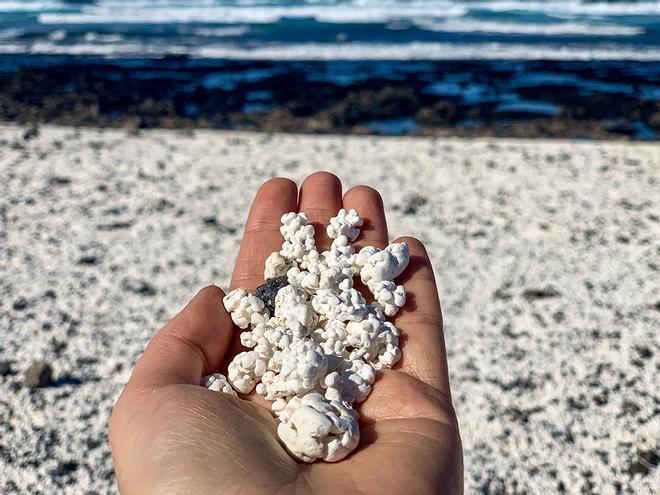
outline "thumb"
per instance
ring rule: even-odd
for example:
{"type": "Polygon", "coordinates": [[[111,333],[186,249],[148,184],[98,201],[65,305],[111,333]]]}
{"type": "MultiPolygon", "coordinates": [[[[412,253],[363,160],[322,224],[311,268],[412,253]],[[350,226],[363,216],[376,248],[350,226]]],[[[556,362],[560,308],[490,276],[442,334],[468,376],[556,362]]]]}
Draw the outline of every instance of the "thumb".
{"type": "Polygon", "coordinates": [[[233,328],[231,319],[221,303],[225,293],[217,286],[208,286],[201,290],[188,304],[184,309],[169,322],[153,337],[142,356],[137,363],[127,387],[135,387],[141,389],[151,389],[171,384],[199,384],[202,376],[218,370],[230,342],[233,328]]]}

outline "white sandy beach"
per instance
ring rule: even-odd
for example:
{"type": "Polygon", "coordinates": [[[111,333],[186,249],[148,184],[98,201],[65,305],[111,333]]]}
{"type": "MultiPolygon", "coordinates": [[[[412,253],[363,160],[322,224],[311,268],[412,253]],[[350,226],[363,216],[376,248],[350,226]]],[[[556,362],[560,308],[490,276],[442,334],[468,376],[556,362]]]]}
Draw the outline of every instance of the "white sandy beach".
{"type": "Polygon", "coordinates": [[[347,188],[364,182],[379,189],[384,196],[392,237],[409,234],[423,239],[433,260],[442,299],[452,387],[464,445],[466,493],[654,493],[660,485],[659,441],[660,295],[660,145],[594,142],[436,139],[276,135],[205,131],[148,131],[132,136],[123,131],[44,127],[34,139],[24,140],[24,127],[0,126],[0,361],[6,363],[0,374],[0,493],[113,493],[117,492],[105,429],[114,403],[149,338],[200,288],[212,282],[226,288],[254,190],[267,178],[281,174],[299,181],[320,168],[338,174],[347,188]],[[48,361],[54,368],[55,384],[32,391],[23,385],[25,369],[36,359],[48,361]]]}

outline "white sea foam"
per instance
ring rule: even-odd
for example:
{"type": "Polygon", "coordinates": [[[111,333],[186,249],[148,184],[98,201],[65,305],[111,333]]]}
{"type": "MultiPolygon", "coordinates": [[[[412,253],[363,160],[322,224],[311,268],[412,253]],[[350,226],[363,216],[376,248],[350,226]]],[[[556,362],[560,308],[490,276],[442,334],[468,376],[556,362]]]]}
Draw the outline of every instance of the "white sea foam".
{"type": "Polygon", "coordinates": [[[62,45],[46,41],[41,41],[30,44],[0,43],[0,53],[91,55],[113,57],[160,57],[168,55],[186,55],[202,58],[258,60],[461,60],[492,60],[496,59],[511,60],[619,60],[660,61],[660,49],[600,45],[591,47],[583,46],[536,45],[501,43],[448,43],[418,42],[403,44],[355,43],[332,44],[316,43],[265,45],[253,48],[227,43],[204,46],[165,45],[142,43],[122,43],[108,44],[84,43],[73,45],[62,45]]]}
{"type": "Polygon", "coordinates": [[[191,34],[208,37],[234,37],[246,35],[250,30],[250,26],[239,25],[238,26],[218,27],[203,27],[190,29],[190,28],[185,27],[178,31],[183,34],[191,34]]]}
{"type": "Polygon", "coordinates": [[[267,59],[280,60],[447,60],[470,59],[510,59],[531,60],[538,59],[561,60],[617,60],[621,59],[640,60],[660,60],[660,49],[632,47],[628,48],[603,46],[598,48],[539,45],[533,46],[521,44],[487,43],[466,44],[462,43],[415,42],[404,44],[386,44],[366,43],[328,44],[314,43],[291,45],[265,46],[250,49],[233,46],[215,46],[201,47],[195,50],[196,55],[207,58],[267,59]]]}
{"type": "Polygon", "coordinates": [[[427,20],[419,20],[414,24],[424,29],[441,32],[462,33],[485,33],[539,35],[544,36],[570,35],[587,36],[633,36],[645,33],[644,29],[639,27],[616,25],[598,25],[575,22],[568,22],[548,24],[507,22],[464,19],[450,19],[441,21],[427,20]]]}
{"type": "Polygon", "coordinates": [[[24,29],[14,28],[8,28],[6,29],[0,30],[0,40],[8,40],[12,39],[17,38],[26,32],[24,29]]]}
{"type": "Polygon", "coordinates": [[[164,23],[243,23],[264,24],[273,23],[285,18],[313,18],[320,22],[339,23],[363,23],[386,22],[394,20],[423,18],[431,16],[435,18],[460,17],[467,13],[467,7],[451,2],[436,2],[432,4],[425,2],[414,2],[406,4],[385,2],[381,4],[375,4],[360,8],[355,6],[306,5],[290,6],[255,7],[251,8],[210,6],[206,7],[169,7],[157,8],[147,5],[122,3],[110,5],[103,3],[97,6],[86,7],[80,12],[46,13],[39,15],[38,22],[45,24],[135,23],[145,24],[164,23]]]}
{"type": "MultiPolygon", "coordinates": [[[[660,1],[632,2],[584,2],[572,0],[532,1],[511,0],[477,1],[472,2],[421,0],[406,2],[387,0],[357,0],[330,5],[310,1],[296,5],[258,2],[242,2],[238,5],[222,6],[210,1],[195,1],[184,4],[172,1],[133,1],[101,0],[97,4],[72,10],[70,4],[67,12],[44,12],[39,17],[39,22],[46,24],[97,23],[119,22],[128,23],[272,23],[284,18],[313,18],[319,21],[337,23],[380,22],[421,19],[440,20],[444,18],[462,17],[475,10],[494,12],[523,12],[545,14],[558,17],[595,16],[613,17],[631,15],[660,16],[660,1]]],[[[52,10],[55,5],[64,6],[59,2],[4,2],[0,1],[0,11],[25,10],[35,11],[52,10]]]]}
{"type": "Polygon", "coordinates": [[[467,4],[472,8],[497,12],[523,11],[565,15],[588,15],[611,16],[634,15],[655,15],[660,14],[660,2],[656,1],[638,2],[618,2],[614,3],[608,2],[583,2],[572,0],[523,1],[515,0],[498,0],[487,2],[468,2],[467,4]]]}
{"type": "Polygon", "coordinates": [[[57,42],[65,40],[68,34],[66,30],[56,30],[51,32],[47,35],[47,40],[57,42]]]}
{"type": "Polygon", "coordinates": [[[123,35],[117,34],[105,34],[93,32],[86,32],[83,39],[87,42],[114,43],[120,42],[125,39],[123,35]]]}
{"type": "Polygon", "coordinates": [[[0,0],[0,13],[5,12],[14,12],[18,13],[23,12],[40,12],[52,9],[62,9],[68,6],[60,1],[29,1],[31,0],[14,1],[0,0]]]}

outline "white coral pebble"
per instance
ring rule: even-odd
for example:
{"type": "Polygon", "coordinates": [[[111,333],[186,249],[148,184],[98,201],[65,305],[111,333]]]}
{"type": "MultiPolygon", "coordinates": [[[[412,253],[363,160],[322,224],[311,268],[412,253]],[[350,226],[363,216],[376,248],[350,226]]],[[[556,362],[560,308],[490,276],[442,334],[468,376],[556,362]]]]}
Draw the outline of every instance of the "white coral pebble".
{"type": "Polygon", "coordinates": [[[308,224],[308,219],[306,214],[302,212],[300,213],[291,212],[283,215],[281,219],[282,223],[280,230],[284,238],[284,242],[281,249],[280,254],[284,257],[291,260],[300,259],[306,254],[315,248],[314,231],[314,227],[308,224]]]}
{"type": "Polygon", "coordinates": [[[312,304],[316,312],[328,319],[332,319],[340,321],[360,321],[366,313],[366,301],[360,292],[353,288],[340,292],[330,289],[320,289],[312,299],[312,304]]]}
{"type": "Polygon", "coordinates": [[[328,400],[319,393],[313,392],[301,397],[293,397],[278,414],[279,421],[278,434],[291,454],[305,462],[311,462],[320,458],[329,462],[340,461],[359,444],[359,435],[358,416],[356,412],[339,401],[328,400]]]}
{"type": "Polygon", "coordinates": [[[375,380],[377,370],[393,367],[402,355],[398,345],[399,330],[385,318],[395,315],[406,302],[406,288],[393,282],[406,268],[410,256],[406,243],[393,243],[383,250],[368,245],[357,253],[352,243],[358,238],[362,220],[355,210],[341,209],[327,227],[327,234],[333,241],[329,250],[321,253],[315,248],[314,231],[305,213],[287,213],[281,217],[284,241],[281,250],[270,255],[265,262],[264,279],[286,276],[288,284],[278,290],[268,307],[274,307],[274,314],[269,314],[263,301],[241,288],[228,293],[223,302],[236,325],[245,330],[240,336],[241,344],[249,349],[235,356],[228,366],[227,380],[219,373],[205,377],[202,384],[213,390],[231,391],[229,385],[244,395],[256,388],[256,393],[273,402],[271,408],[278,421],[278,435],[293,457],[305,462],[321,459],[331,462],[341,460],[357,446],[359,439],[358,414],[352,406],[367,399],[375,380]],[[353,278],[358,277],[374,295],[370,304],[354,285],[353,278]]]}
{"type": "Polygon", "coordinates": [[[219,373],[213,373],[202,378],[201,385],[207,388],[212,391],[222,392],[227,394],[236,396],[236,393],[227,380],[225,376],[219,373]]]}
{"type": "Polygon", "coordinates": [[[292,261],[286,258],[278,252],[272,252],[265,261],[264,276],[266,280],[286,275],[288,270],[292,267],[293,263],[292,261]]]}
{"type": "Polygon", "coordinates": [[[332,239],[337,239],[342,236],[346,237],[348,241],[353,241],[359,236],[359,229],[355,228],[360,226],[364,223],[354,208],[348,211],[342,208],[338,212],[337,216],[330,219],[330,223],[326,229],[328,237],[332,239]]]}
{"type": "Polygon", "coordinates": [[[393,281],[385,280],[374,284],[373,288],[373,292],[375,299],[379,306],[383,308],[383,313],[387,316],[394,316],[400,308],[404,306],[406,301],[406,293],[405,288],[401,285],[396,285],[393,281]]]}
{"type": "Polygon", "coordinates": [[[256,392],[269,400],[273,400],[280,397],[287,397],[295,395],[301,395],[313,388],[326,373],[328,359],[320,346],[311,340],[297,340],[289,347],[276,354],[269,364],[269,370],[261,378],[261,382],[257,387],[256,392]]]}
{"type": "Polygon", "coordinates": [[[357,359],[349,362],[350,364],[341,372],[333,372],[325,376],[324,384],[326,391],[325,397],[330,400],[350,402],[361,402],[365,400],[371,391],[371,387],[375,379],[375,371],[373,367],[361,360],[357,359]]]}
{"type": "Polygon", "coordinates": [[[228,366],[228,378],[232,386],[239,392],[245,394],[249,393],[254,387],[257,381],[267,370],[268,361],[257,351],[252,350],[240,353],[232,361],[228,366]]]}
{"type": "MultiPolygon", "coordinates": [[[[392,243],[383,250],[378,250],[374,252],[371,248],[361,259],[363,262],[360,272],[360,276],[363,283],[371,289],[377,282],[386,281],[392,281],[401,274],[406,267],[409,261],[409,252],[407,244],[403,243],[392,243]]],[[[360,253],[366,249],[365,247],[360,253]]]]}
{"type": "Polygon", "coordinates": [[[392,367],[400,359],[400,351],[398,345],[399,330],[391,323],[384,320],[375,313],[371,313],[364,320],[347,323],[347,344],[353,348],[348,359],[362,359],[371,364],[377,369],[392,367]]]}
{"type": "Polygon", "coordinates": [[[223,299],[223,303],[226,309],[231,315],[232,320],[238,327],[243,329],[247,328],[250,324],[255,325],[267,321],[270,316],[268,311],[263,301],[244,289],[239,288],[228,293],[223,299]]]}
{"type": "Polygon", "coordinates": [[[289,328],[294,329],[301,326],[308,329],[316,325],[318,318],[311,305],[306,299],[306,294],[302,291],[290,285],[280,288],[275,298],[275,317],[289,328]]]}

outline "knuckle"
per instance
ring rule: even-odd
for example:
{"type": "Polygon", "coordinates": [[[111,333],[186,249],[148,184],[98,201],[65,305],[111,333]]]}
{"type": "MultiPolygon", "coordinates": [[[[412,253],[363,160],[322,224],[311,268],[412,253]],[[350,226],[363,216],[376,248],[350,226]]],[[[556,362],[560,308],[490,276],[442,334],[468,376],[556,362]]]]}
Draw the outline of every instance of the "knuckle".
{"type": "Polygon", "coordinates": [[[329,208],[315,207],[307,207],[303,210],[308,216],[311,223],[327,223],[327,219],[335,215],[337,212],[329,208]]]}
{"type": "Polygon", "coordinates": [[[266,219],[255,219],[248,222],[245,228],[244,235],[252,234],[261,234],[273,232],[277,232],[278,236],[280,234],[279,227],[280,223],[278,217],[277,221],[266,219]]]}
{"type": "Polygon", "coordinates": [[[254,290],[259,284],[263,283],[263,273],[257,271],[249,269],[250,270],[241,271],[241,273],[235,274],[232,280],[231,288],[244,288],[248,290],[254,290]]]}

